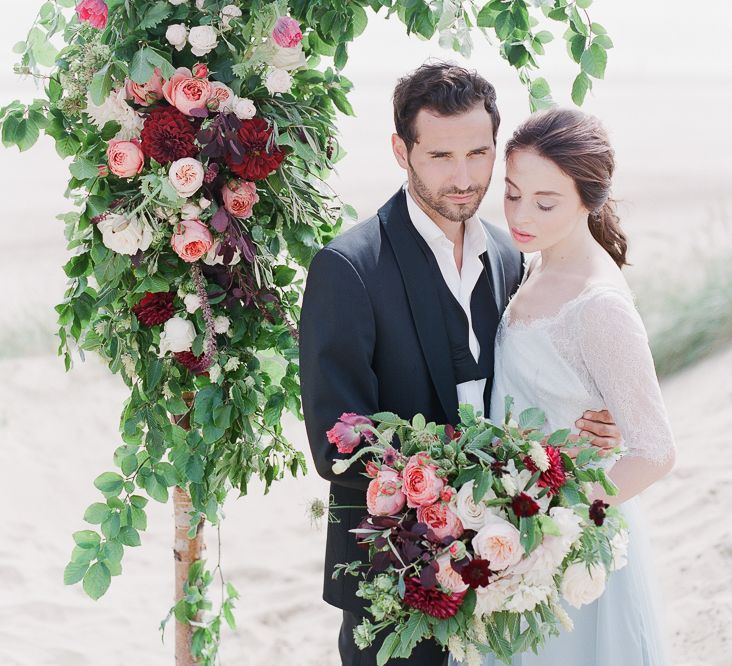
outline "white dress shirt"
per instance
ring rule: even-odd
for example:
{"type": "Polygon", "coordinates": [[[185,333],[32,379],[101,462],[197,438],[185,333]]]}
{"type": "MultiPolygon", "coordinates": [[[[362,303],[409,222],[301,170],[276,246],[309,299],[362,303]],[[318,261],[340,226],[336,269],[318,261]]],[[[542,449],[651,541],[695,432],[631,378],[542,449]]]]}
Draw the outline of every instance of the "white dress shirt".
{"type": "MultiPolygon", "coordinates": [[[[477,214],[464,222],[463,255],[462,270],[458,271],[454,256],[454,244],[412,198],[407,186],[404,186],[409,214],[414,226],[432,250],[447,286],[466,314],[469,326],[469,348],[477,364],[479,358],[480,346],[473,328],[470,304],[473,290],[484,267],[480,257],[486,250],[487,246],[486,232],[477,214]]],[[[484,394],[486,379],[465,381],[456,385],[458,403],[468,403],[485,415],[484,394]]]]}

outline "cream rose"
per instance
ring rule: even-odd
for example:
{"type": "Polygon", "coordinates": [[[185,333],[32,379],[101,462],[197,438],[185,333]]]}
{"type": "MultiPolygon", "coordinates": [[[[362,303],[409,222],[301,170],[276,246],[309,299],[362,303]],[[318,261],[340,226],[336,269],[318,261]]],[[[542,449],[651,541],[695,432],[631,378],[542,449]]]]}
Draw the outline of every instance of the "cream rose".
{"type": "Polygon", "coordinates": [[[230,29],[230,24],[232,19],[237,18],[242,16],[242,12],[240,8],[235,5],[225,5],[221,10],[221,15],[223,27],[224,31],[230,29]]]}
{"type": "Polygon", "coordinates": [[[188,37],[188,41],[191,46],[191,50],[194,55],[198,57],[204,56],[214,49],[215,49],[218,43],[218,37],[214,28],[210,26],[196,26],[190,29],[188,37]]]}
{"type": "Polygon", "coordinates": [[[162,357],[168,352],[172,352],[176,353],[190,350],[193,342],[196,336],[195,328],[192,322],[181,317],[175,316],[165,322],[163,331],[160,337],[160,349],[159,356],[162,357]]]}
{"type": "Polygon", "coordinates": [[[186,294],[183,299],[187,312],[192,314],[196,312],[201,306],[201,302],[199,296],[196,294],[186,294]]]}
{"type": "MultiPolygon", "coordinates": [[[[498,508],[489,508],[481,501],[476,504],[473,499],[473,494],[474,482],[471,480],[464,484],[453,498],[450,503],[451,508],[457,515],[466,529],[478,530],[483,527],[485,520],[488,515],[492,515],[501,516],[498,508]]],[[[483,499],[496,499],[495,492],[490,488],[483,499]]]]}
{"type": "Polygon", "coordinates": [[[274,42],[269,45],[268,59],[269,64],[278,69],[290,71],[303,67],[306,63],[306,59],[302,45],[300,44],[292,48],[283,48],[274,42]]]}
{"type": "Polygon", "coordinates": [[[285,93],[289,91],[292,85],[292,78],[286,70],[282,69],[273,69],[267,76],[265,82],[265,86],[272,95],[280,93],[285,93]]]}
{"type": "Polygon", "coordinates": [[[577,609],[598,599],[605,589],[606,577],[605,568],[600,564],[594,563],[588,568],[584,562],[577,562],[570,565],[566,570],[563,576],[560,589],[565,600],[577,609]]]}
{"type": "Polygon", "coordinates": [[[173,162],[170,167],[169,172],[169,179],[173,187],[180,196],[186,198],[190,197],[202,186],[205,172],[203,165],[197,160],[193,158],[183,158],[173,162]]]}
{"type": "Polygon", "coordinates": [[[256,114],[256,108],[252,100],[245,98],[236,98],[233,104],[232,110],[237,117],[242,120],[252,119],[256,114]]]}
{"type": "Polygon", "coordinates": [[[186,25],[182,23],[178,24],[172,24],[168,26],[165,36],[166,40],[178,51],[182,51],[187,42],[188,33],[186,25]]]}
{"type": "Polygon", "coordinates": [[[485,524],[472,539],[473,550],[482,558],[490,561],[490,568],[494,571],[499,571],[518,563],[524,554],[520,541],[520,531],[509,522],[501,518],[488,515],[485,524]]]}
{"type": "Polygon", "coordinates": [[[127,255],[134,255],[140,250],[147,250],[151,244],[153,235],[150,227],[138,218],[119,214],[110,213],[96,225],[102,234],[102,242],[106,247],[115,252],[127,255]]]}

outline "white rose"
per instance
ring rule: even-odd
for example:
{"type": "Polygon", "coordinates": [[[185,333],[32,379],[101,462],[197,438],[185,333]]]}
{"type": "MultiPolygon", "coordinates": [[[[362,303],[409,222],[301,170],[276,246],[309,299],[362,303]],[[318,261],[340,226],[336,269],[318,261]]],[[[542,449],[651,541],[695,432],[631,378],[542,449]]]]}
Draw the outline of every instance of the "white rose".
{"type": "Polygon", "coordinates": [[[252,100],[245,98],[239,98],[237,97],[233,104],[233,112],[239,119],[244,120],[253,118],[256,114],[256,108],[252,100]]]}
{"type": "Polygon", "coordinates": [[[307,63],[302,44],[296,46],[291,48],[284,48],[272,41],[269,46],[269,50],[267,54],[267,62],[276,68],[290,71],[302,67],[307,63]]]}
{"type": "Polygon", "coordinates": [[[289,91],[292,85],[292,79],[289,73],[283,69],[274,69],[266,76],[265,85],[270,93],[270,94],[285,93],[289,91]]]}
{"type": "Polygon", "coordinates": [[[509,522],[501,518],[490,515],[486,519],[485,524],[472,539],[473,550],[483,559],[489,560],[491,564],[490,568],[496,572],[518,563],[524,554],[520,541],[520,532],[509,522]]]}
{"type": "Polygon", "coordinates": [[[240,8],[235,5],[228,5],[223,7],[221,11],[221,15],[224,29],[230,29],[230,23],[233,18],[237,18],[242,16],[242,12],[240,8]]]}
{"type": "Polygon", "coordinates": [[[562,507],[555,507],[550,510],[549,515],[557,525],[561,533],[561,538],[565,543],[569,549],[578,541],[582,534],[582,519],[573,509],[562,507]]]}
{"type": "Polygon", "coordinates": [[[193,55],[200,57],[206,55],[216,47],[218,43],[217,34],[214,28],[210,26],[196,26],[190,29],[188,39],[193,55]]]}
{"type": "Polygon", "coordinates": [[[200,297],[196,294],[186,294],[183,299],[187,312],[192,314],[196,312],[200,308],[201,304],[200,297]]]}
{"type": "Polygon", "coordinates": [[[193,158],[182,158],[173,162],[169,169],[169,180],[179,196],[187,198],[194,194],[202,186],[205,173],[203,165],[197,160],[193,158]]]}
{"type": "MultiPolygon", "coordinates": [[[[489,508],[481,501],[476,504],[473,499],[473,494],[474,482],[471,480],[464,484],[450,502],[450,507],[454,513],[458,516],[466,529],[478,530],[484,526],[486,517],[488,514],[500,515],[498,511],[494,508],[489,508]]],[[[495,499],[496,496],[491,487],[486,494],[483,499],[495,499]]]]}
{"type": "Polygon", "coordinates": [[[163,331],[160,337],[160,349],[159,356],[163,357],[168,351],[176,353],[190,350],[193,342],[196,336],[195,328],[192,322],[181,317],[175,316],[165,322],[163,331]]]}
{"type": "Polygon", "coordinates": [[[587,565],[583,562],[577,562],[570,565],[565,572],[561,584],[561,592],[566,601],[574,607],[579,608],[583,605],[588,604],[599,598],[605,588],[606,574],[604,567],[600,564],[595,563],[591,565],[589,571],[587,565]]]}
{"type": "Polygon", "coordinates": [[[221,315],[214,318],[214,329],[217,334],[224,334],[228,333],[231,323],[228,317],[221,315]]]}
{"type": "Polygon", "coordinates": [[[615,535],[611,541],[611,549],[613,560],[611,568],[612,572],[622,568],[627,565],[627,558],[629,543],[629,535],[627,529],[622,529],[615,535]]]}
{"type": "Polygon", "coordinates": [[[97,225],[102,235],[102,242],[106,247],[115,252],[127,255],[134,255],[140,250],[148,250],[153,238],[152,229],[137,217],[131,217],[121,214],[110,213],[97,225]]]}
{"type": "Polygon", "coordinates": [[[181,23],[179,24],[172,24],[168,26],[165,36],[167,40],[177,51],[181,51],[185,47],[188,35],[186,24],[181,23]]]}
{"type": "Polygon", "coordinates": [[[182,219],[196,219],[201,215],[202,209],[196,204],[192,202],[188,202],[181,207],[181,213],[182,219]]]}
{"type": "Polygon", "coordinates": [[[203,210],[205,210],[211,205],[211,201],[205,198],[206,197],[201,197],[198,202],[199,207],[203,210]]]}

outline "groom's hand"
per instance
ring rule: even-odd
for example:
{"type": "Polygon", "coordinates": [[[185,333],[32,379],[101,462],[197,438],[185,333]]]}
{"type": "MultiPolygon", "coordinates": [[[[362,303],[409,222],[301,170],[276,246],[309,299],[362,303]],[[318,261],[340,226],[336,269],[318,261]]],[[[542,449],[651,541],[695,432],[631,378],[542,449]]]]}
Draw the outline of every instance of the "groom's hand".
{"type": "Polygon", "coordinates": [[[605,449],[610,450],[620,446],[622,442],[622,436],[611,414],[606,410],[596,412],[587,410],[580,419],[576,421],[576,425],[580,430],[580,436],[588,437],[593,445],[605,449]]]}

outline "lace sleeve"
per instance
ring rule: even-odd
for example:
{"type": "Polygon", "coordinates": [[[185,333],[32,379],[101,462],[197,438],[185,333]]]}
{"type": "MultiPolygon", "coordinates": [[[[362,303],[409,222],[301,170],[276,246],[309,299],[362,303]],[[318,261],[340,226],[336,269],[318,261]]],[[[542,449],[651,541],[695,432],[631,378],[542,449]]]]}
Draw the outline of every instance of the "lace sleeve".
{"type": "Polygon", "coordinates": [[[667,461],[674,450],[674,440],[655,370],[645,327],[629,295],[615,289],[606,289],[585,302],[580,314],[578,325],[581,354],[585,365],[606,406],[620,429],[628,454],[641,457],[660,465],[667,461]]]}

